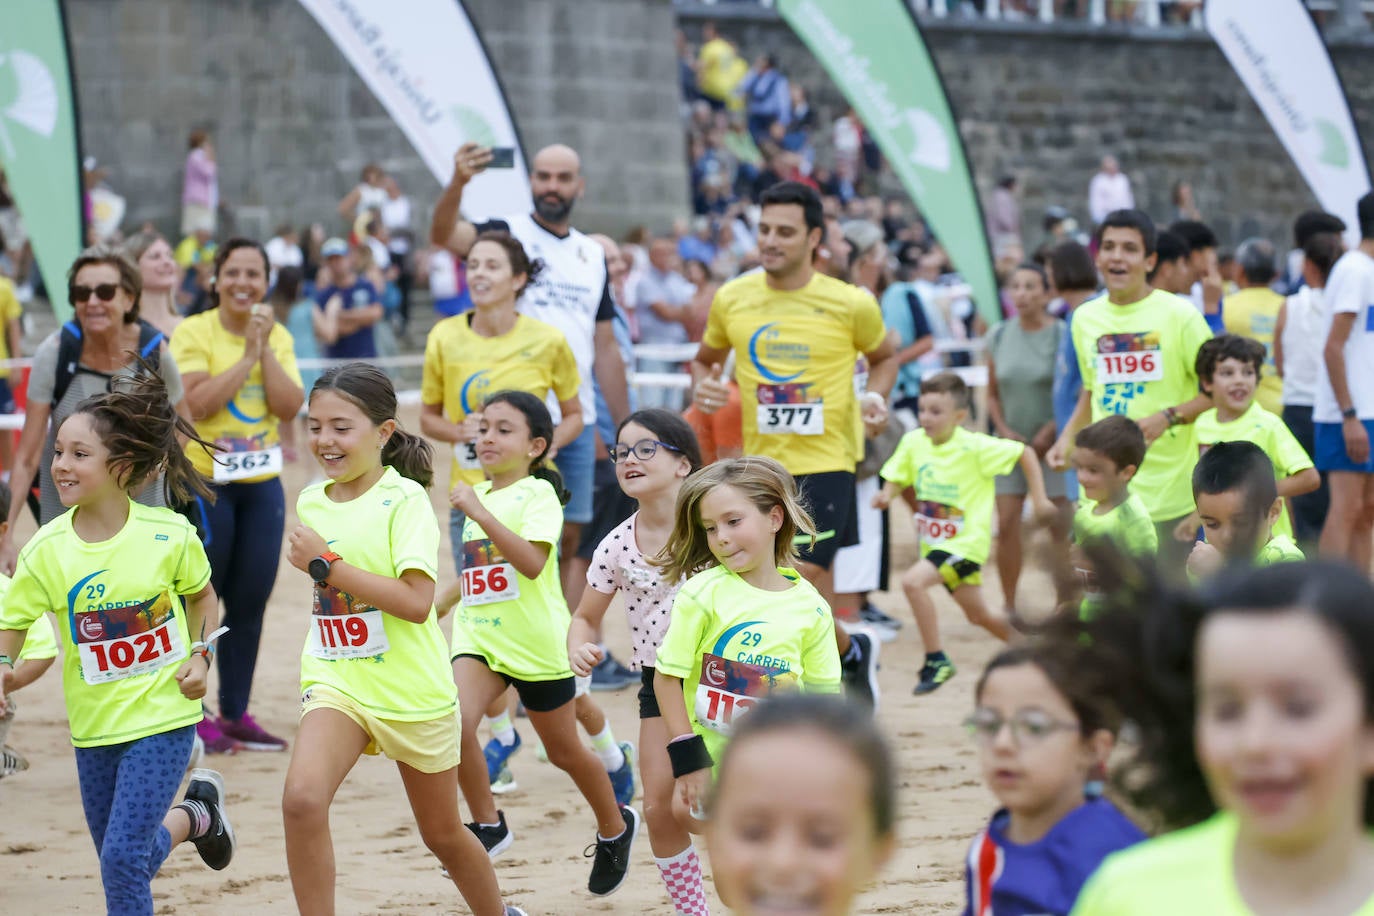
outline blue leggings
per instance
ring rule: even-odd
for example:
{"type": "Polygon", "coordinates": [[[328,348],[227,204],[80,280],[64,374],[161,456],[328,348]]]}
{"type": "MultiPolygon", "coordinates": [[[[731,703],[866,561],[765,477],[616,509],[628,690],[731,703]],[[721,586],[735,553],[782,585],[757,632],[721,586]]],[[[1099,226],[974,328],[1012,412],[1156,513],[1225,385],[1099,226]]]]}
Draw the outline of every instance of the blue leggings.
{"type": "Polygon", "coordinates": [[[263,482],[216,484],[216,503],[204,506],[207,530],[205,547],[212,571],[212,584],[226,611],[221,622],[231,630],[217,642],[216,653],[219,677],[219,708],[221,716],[234,720],[241,718],[248,708],[266,606],[277,575],[284,530],[285,495],[278,477],[263,482]]]}
{"type": "Polygon", "coordinates": [[[98,852],[108,916],[154,916],[151,882],[171,849],[171,837],[163,823],[188,764],[195,732],[194,725],[116,745],[75,749],[82,804],[90,833],[98,852]]]}

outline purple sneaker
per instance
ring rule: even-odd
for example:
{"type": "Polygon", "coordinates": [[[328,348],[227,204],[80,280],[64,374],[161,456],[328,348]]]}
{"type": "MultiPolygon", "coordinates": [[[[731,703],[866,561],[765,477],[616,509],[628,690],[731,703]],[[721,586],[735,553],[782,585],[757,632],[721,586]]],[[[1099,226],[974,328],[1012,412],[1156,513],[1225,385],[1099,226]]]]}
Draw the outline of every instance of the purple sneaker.
{"type": "Polygon", "coordinates": [[[232,720],[222,717],[218,720],[221,731],[228,737],[241,743],[244,749],[252,751],[285,751],[289,745],[286,741],[269,733],[260,727],[250,714],[245,713],[239,720],[232,720]]]}
{"type": "Polygon", "coordinates": [[[233,755],[244,749],[243,743],[224,734],[221,730],[216,718],[206,715],[196,726],[197,735],[203,744],[204,752],[208,754],[220,754],[233,755]]]}

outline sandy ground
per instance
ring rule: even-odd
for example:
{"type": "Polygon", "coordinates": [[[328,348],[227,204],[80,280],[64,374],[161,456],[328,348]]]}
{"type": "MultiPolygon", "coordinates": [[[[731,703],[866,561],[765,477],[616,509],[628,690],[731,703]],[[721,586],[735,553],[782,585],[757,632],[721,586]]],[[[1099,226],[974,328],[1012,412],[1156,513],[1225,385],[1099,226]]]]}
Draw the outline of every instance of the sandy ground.
{"type": "MultiPolygon", "coordinates": [[[[993,800],[980,781],[974,749],[959,723],[972,707],[971,692],[982,663],[997,647],[992,638],[968,625],[947,595],[939,598],[948,649],[961,673],[929,698],[911,696],[920,649],[905,599],[898,592],[876,595],[878,605],[907,622],[897,639],[882,648],[880,722],[896,748],[901,767],[899,851],[857,907],[860,913],[952,913],[962,906],[963,859],[968,841],[992,810],[993,800]]],[[[103,906],[97,858],[83,820],[57,668],[18,695],[21,710],[8,740],[31,760],[31,770],[0,782],[0,867],[5,911],[39,913],[102,912],[103,906]]],[[[631,877],[612,898],[593,898],[584,889],[590,863],[581,854],[593,836],[594,824],[569,779],[526,749],[512,761],[521,789],[499,800],[517,837],[514,845],[495,864],[506,898],[535,914],[614,913],[672,913],[644,834],[636,845],[631,877]]],[[[381,758],[364,758],[342,786],[333,809],[334,842],[338,865],[338,913],[468,913],[419,838],[394,765],[381,758]]],[[[205,868],[189,844],[175,849],[153,884],[158,913],[292,913],[294,906],[286,866],[279,800],[289,754],[247,754],[208,758],[224,775],[239,845],[234,863],[223,873],[205,868]]],[[[299,657],[308,613],[308,579],[283,560],[267,617],[253,700],[254,715],[271,731],[291,737],[297,726],[299,657]]],[[[638,739],[637,706],[632,688],[597,694],[620,740],[638,739]]],[[[1047,609],[1052,601],[1046,576],[1032,571],[1021,583],[1021,602],[1032,614],[1047,609]]],[[[627,626],[617,604],[607,616],[607,641],[620,658],[629,659],[627,626]]],[[[287,469],[288,525],[294,524],[294,495],[315,473],[309,457],[287,469]]],[[[916,555],[909,524],[895,517],[894,569],[904,569],[916,555]]],[[[446,505],[436,487],[436,508],[446,520],[446,505]]],[[[997,602],[995,572],[984,587],[997,602]]],[[[726,912],[712,893],[713,912],[726,912]]]]}

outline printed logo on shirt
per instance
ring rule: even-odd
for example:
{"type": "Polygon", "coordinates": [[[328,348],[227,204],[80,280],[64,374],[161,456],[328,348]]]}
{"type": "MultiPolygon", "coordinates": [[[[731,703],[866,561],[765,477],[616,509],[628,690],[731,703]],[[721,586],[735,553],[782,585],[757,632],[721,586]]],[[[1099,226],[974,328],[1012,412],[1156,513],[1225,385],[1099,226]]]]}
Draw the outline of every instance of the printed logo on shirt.
{"type": "MultiPolygon", "coordinates": [[[[741,652],[733,660],[713,653],[703,653],[701,665],[701,675],[696,694],[694,710],[696,720],[709,729],[728,735],[735,720],[750,709],[761,699],[771,695],[777,690],[795,688],[798,681],[787,660],[741,652]]],[[[742,635],[748,637],[749,631],[743,631],[742,635]]]]}
{"type": "Polygon", "coordinates": [[[993,916],[992,902],[994,885],[1001,876],[1005,866],[1005,853],[992,838],[986,829],[975,840],[971,846],[967,862],[970,875],[971,916],[993,916]]]}
{"type": "MultiPolygon", "coordinates": [[[[520,594],[519,580],[513,566],[490,539],[475,539],[464,542],[461,581],[463,606],[468,609],[473,606],[517,599],[520,594]]],[[[494,625],[500,625],[497,617],[494,625]]]]}
{"type": "Polygon", "coordinates": [[[121,599],[107,593],[107,585],[99,580],[106,570],[100,570],[81,579],[68,593],[69,628],[78,652],[82,678],[88,684],[104,683],[158,670],[180,660],[185,654],[180,633],[175,624],[176,604],[167,590],[147,599],[121,599]]]}
{"type": "Polygon", "coordinates": [[[756,330],[750,338],[747,350],[750,361],[762,377],[772,383],[780,384],[793,381],[802,375],[810,358],[810,348],[808,344],[783,342],[775,323],[767,323],[756,330]],[[797,368],[795,372],[788,374],[773,370],[764,365],[765,358],[771,364],[797,368]]]}
{"type": "Polygon", "coordinates": [[[485,397],[491,386],[491,381],[489,377],[489,370],[481,370],[465,378],[460,388],[460,403],[465,414],[477,413],[481,410],[485,397]]]}
{"type": "Polygon", "coordinates": [[[1100,404],[1104,412],[1120,415],[1128,415],[1134,400],[1145,393],[1147,383],[1163,380],[1163,363],[1160,350],[1160,334],[1155,331],[1101,335],[1097,338],[1096,374],[1104,389],[1100,404]]]}

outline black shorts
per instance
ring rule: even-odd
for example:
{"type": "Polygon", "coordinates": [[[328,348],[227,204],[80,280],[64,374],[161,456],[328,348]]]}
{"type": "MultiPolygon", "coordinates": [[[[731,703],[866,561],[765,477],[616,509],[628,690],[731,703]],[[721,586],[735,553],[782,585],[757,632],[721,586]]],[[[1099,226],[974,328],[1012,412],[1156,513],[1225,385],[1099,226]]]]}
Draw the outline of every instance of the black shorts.
{"type": "Polygon", "coordinates": [[[620,488],[613,462],[607,458],[598,458],[594,464],[593,514],[591,522],[583,527],[577,553],[578,558],[591,560],[599,543],[638,509],[637,501],[625,495],[620,488]]]}
{"type": "Polygon", "coordinates": [[[489,660],[484,656],[473,653],[460,653],[452,658],[471,658],[480,662],[504,680],[507,685],[514,687],[522,703],[527,710],[540,713],[554,711],[574,700],[576,691],[575,678],[571,676],[565,678],[547,681],[528,681],[516,678],[491,668],[489,660]]]}
{"type": "Polygon", "coordinates": [[[966,586],[976,586],[982,583],[981,564],[940,550],[931,550],[923,558],[933,564],[941,575],[942,583],[951,594],[959,588],[966,586]]]}
{"type": "Polygon", "coordinates": [[[856,478],[854,473],[849,471],[834,471],[799,475],[795,477],[803,504],[811,515],[818,534],[814,546],[806,535],[799,535],[795,543],[802,560],[830,570],[837,550],[858,543],[858,521],[855,490],[856,478]]]}
{"type": "Polygon", "coordinates": [[[639,718],[642,720],[646,719],[661,718],[661,712],[653,686],[655,671],[654,667],[646,666],[641,669],[641,686],[637,694],[639,706],[639,718]]]}

